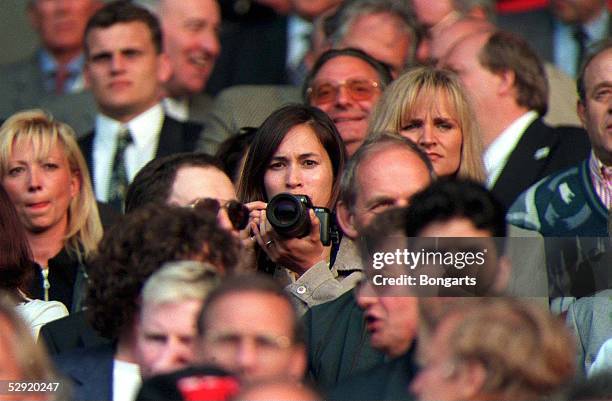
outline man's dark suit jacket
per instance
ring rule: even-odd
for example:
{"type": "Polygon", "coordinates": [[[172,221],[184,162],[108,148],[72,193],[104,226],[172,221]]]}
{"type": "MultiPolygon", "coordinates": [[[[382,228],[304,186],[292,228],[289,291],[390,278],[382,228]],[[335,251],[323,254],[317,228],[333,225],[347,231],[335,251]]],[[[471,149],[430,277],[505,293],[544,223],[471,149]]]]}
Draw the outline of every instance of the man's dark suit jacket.
{"type": "MultiPolygon", "coordinates": [[[[191,122],[179,122],[169,117],[165,116],[161,130],[159,140],[155,157],[161,157],[177,153],[194,151],[195,150],[202,131],[202,125],[191,122]]],[[[96,132],[92,131],[79,140],[79,145],[87,163],[92,180],[94,180],[93,157],[93,148],[95,133],[96,132]]]]}
{"type": "Polygon", "coordinates": [[[588,156],[590,149],[590,144],[585,130],[579,128],[569,127],[554,128],[544,124],[542,120],[539,118],[529,125],[509,157],[491,192],[501,201],[507,210],[519,195],[536,182],[554,172],[577,164],[588,156]]]}
{"type": "Polygon", "coordinates": [[[40,331],[39,341],[43,339],[49,354],[54,355],[71,351],[77,348],[86,348],[100,345],[110,343],[110,340],[100,336],[91,326],[85,317],[85,311],[79,311],[62,318],[53,321],[43,325],[40,331]]]}
{"type": "Polygon", "coordinates": [[[303,319],[308,347],[308,363],[309,375],[322,389],[330,389],[334,387],[341,381],[348,377],[376,366],[384,361],[384,354],[372,348],[370,344],[370,336],[366,329],[362,311],[356,303],[354,291],[349,291],[334,300],[311,308],[305,315],[303,319]]]}
{"type": "Polygon", "coordinates": [[[0,88],[2,88],[2,95],[0,98],[0,116],[6,118],[16,112],[25,109],[30,109],[36,107],[41,96],[45,96],[44,81],[43,74],[41,70],[38,50],[30,56],[23,60],[0,66],[0,88]]]}
{"type": "MultiPolygon", "coordinates": [[[[517,13],[509,13],[501,14],[497,16],[496,24],[502,29],[515,33],[525,38],[536,53],[543,59],[547,61],[554,62],[554,47],[553,42],[555,18],[548,7],[543,9],[517,13]]],[[[608,37],[612,36],[612,21],[608,28],[608,37]]]]}
{"type": "Polygon", "coordinates": [[[409,351],[403,355],[352,377],[346,380],[329,393],[327,399],[334,401],[352,401],[356,400],[365,401],[410,400],[414,399],[409,393],[409,385],[417,373],[417,367],[414,361],[416,346],[413,344],[409,351]]]}
{"type": "Polygon", "coordinates": [[[220,33],[221,51],[206,87],[206,92],[215,95],[223,89],[235,85],[253,84],[258,85],[275,85],[286,84],[288,80],[286,69],[288,23],[288,16],[280,15],[270,9],[263,7],[257,7],[257,2],[252,2],[251,7],[258,12],[252,12],[239,20],[233,20],[224,19],[220,33]]]}
{"type": "Polygon", "coordinates": [[[54,357],[54,362],[58,371],[71,380],[73,388],[73,395],[72,399],[76,401],[91,401],[112,400],[113,376],[113,366],[115,346],[110,344],[104,344],[96,347],[83,348],[77,349],[54,357]]]}

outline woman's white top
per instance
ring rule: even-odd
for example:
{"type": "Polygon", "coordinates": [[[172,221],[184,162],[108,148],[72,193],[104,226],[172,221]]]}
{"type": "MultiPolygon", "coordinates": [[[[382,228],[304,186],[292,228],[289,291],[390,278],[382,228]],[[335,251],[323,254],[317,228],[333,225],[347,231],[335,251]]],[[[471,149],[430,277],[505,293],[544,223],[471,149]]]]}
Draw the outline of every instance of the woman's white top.
{"type": "Polygon", "coordinates": [[[68,311],[64,304],[58,301],[47,301],[26,298],[16,306],[17,313],[21,316],[31,329],[35,340],[38,339],[40,328],[45,324],[54,320],[64,317],[68,315],[68,311]]]}

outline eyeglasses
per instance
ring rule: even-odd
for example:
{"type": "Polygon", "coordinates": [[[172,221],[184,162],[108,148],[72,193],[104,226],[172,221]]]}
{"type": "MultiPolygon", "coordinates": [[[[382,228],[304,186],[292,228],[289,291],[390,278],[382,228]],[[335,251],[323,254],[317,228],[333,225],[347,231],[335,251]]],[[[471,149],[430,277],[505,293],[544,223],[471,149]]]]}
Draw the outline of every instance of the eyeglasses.
{"type": "Polygon", "coordinates": [[[244,204],[235,200],[231,200],[222,205],[220,203],[217,199],[209,198],[200,198],[189,204],[189,207],[196,208],[201,208],[214,214],[218,214],[221,208],[225,208],[227,212],[230,221],[235,229],[240,230],[246,228],[249,220],[249,210],[244,204]]]}
{"type": "Polygon", "coordinates": [[[380,84],[374,80],[364,79],[349,79],[349,80],[335,84],[329,82],[317,83],[307,89],[308,100],[313,104],[324,104],[332,102],[336,100],[341,87],[345,87],[349,96],[356,101],[361,101],[368,100],[374,97],[374,95],[380,91],[380,84]]]}

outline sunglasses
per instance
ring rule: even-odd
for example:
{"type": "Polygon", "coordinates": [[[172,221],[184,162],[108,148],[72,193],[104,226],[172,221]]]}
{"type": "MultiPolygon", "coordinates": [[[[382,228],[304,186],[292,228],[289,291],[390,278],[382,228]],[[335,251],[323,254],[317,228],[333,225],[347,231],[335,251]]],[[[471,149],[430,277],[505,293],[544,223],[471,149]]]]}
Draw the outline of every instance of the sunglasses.
{"type": "Polygon", "coordinates": [[[231,200],[222,205],[217,199],[209,198],[200,198],[189,204],[190,207],[195,208],[200,208],[208,211],[216,215],[217,215],[222,208],[226,209],[230,221],[235,229],[240,230],[244,229],[248,225],[249,217],[249,210],[244,204],[235,200],[231,200]]]}
{"type": "Polygon", "coordinates": [[[349,80],[336,84],[331,83],[329,82],[317,83],[307,89],[307,96],[311,103],[315,105],[330,103],[336,100],[341,87],[345,87],[348,94],[353,100],[358,101],[371,100],[380,90],[380,84],[374,80],[364,79],[349,79],[349,80]]]}

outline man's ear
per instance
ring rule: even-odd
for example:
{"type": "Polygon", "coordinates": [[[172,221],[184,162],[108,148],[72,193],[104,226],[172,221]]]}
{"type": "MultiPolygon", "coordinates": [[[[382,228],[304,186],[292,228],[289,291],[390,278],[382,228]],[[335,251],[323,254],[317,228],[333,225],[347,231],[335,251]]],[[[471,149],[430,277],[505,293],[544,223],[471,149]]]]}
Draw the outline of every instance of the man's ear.
{"type": "Polygon", "coordinates": [[[577,114],[579,118],[582,123],[583,127],[586,127],[585,122],[586,120],[585,111],[586,113],[585,106],[582,100],[579,99],[577,102],[577,114]]]}
{"type": "Polygon", "coordinates": [[[160,83],[165,84],[170,78],[172,74],[172,68],[170,60],[166,53],[161,53],[158,57],[158,79],[160,83]]]}
{"type": "Polygon", "coordinates": [[[498,94],[501,96],[510,94],[515,97],[516,88],[515,87],[516,76],[514,71],[510,70],[506,70],[496,74],[499,78],[498,90],[498,94]]]}
{"type": "Polygon", "coordinates": [[[336,209],[336,215],[337,221],[344,234],[351,239],[356,239],[359,235],[355,227],[354,222],[354,215],[343,201],[338,201],[336,209]]]}
{"type": "Polygon", "coordinates": [[[304,345],[300,344],[297,344],[292,347],[294,348],[293,355],[289,363],[288,372],[288,376],[297,380],[302,380],[306,372],[307,363],[306,360],[306,350],[304,345]]]}
{"type": "Polygon", "coordinates": [[[458,387],[461,392],[459,399],[478,399],[477,397],[481,395],[486,380],[487,374],[483,364],[476,362],[462,363],[457,372],[458,380],[460,381],[458,387]]]}

